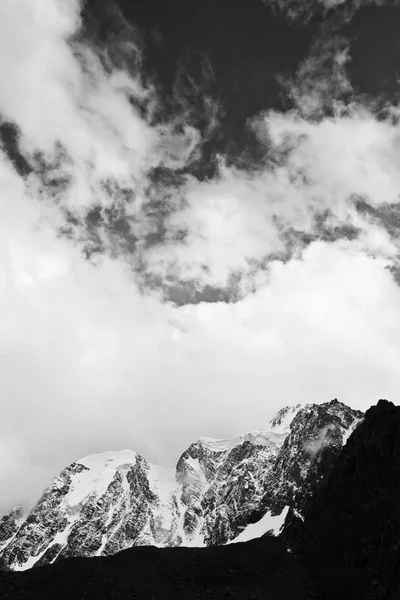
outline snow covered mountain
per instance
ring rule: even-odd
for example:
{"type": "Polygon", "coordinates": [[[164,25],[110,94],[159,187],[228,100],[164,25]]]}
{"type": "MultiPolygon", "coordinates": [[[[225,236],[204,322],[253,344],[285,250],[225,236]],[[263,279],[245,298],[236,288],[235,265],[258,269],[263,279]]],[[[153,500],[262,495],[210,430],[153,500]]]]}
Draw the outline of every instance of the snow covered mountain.
{"type": "Polygon", "coordinates": [[[62,557],[109,555],[132,546],[149,545],[161,547],[218,545],[247,540],[267,532],[277,536],[288,512],[301,518],[305,505],[327,472],[351,433],[363,421],[363,414],[335,400],[322,404],[296,405],[281,409],[270,422],[268,430],[248,433],[230,440],[200,438],[189,446],[179,459],[175,469],[166,469],[152,464],[132,450],[92,455],[72,463],[57,476],[28,515],[18,507],[0,519],[0,565],[2,569],[21,570],[53,562],[62,557]]]}

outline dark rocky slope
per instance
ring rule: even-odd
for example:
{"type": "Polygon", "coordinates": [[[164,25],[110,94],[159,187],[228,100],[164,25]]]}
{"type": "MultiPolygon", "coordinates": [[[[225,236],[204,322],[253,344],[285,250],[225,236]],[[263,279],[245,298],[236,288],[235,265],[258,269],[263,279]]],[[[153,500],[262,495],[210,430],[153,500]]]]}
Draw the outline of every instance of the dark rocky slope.
{"type": "Polygon", "coordinates": [[[20,572],[0,572],[0,600],[201,600],[302,600],[315,597],[309,594],[305,571],[297,559],[286,551],[284,543],[277,538],[264,536],[256,540],[225,546],[202,548],[173,548],[135,547],[108,557],[76,558],[61,560],[53,564],[20,572]]]}
{"type": "Polygon", "coordinates": [[[328,600],[400,600],[400,407],[381,399],[377,405],[367,410],[363,423],[354,431],[333,465],[333,469],[308,504],[304,523],[292,515],[288,518],[282,535],[301,557],[304,567],[312,576],[319,597],[328,600]]]}

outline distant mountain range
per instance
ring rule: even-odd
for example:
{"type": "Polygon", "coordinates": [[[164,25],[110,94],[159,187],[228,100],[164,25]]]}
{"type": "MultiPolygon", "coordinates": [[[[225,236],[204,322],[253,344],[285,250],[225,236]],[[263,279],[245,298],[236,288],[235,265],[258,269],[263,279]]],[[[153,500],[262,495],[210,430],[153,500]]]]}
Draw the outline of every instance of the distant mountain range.
{"type": "Polygon", "coordinates": [[[234,439],[222,440],[199,438],[181,455],[175,469],[166,469],[152,464],[132,450],[92,455],[72,463],[57,476],[30,512],[24,515],[22,508],[17,507],[0,520],[0,565],[3,570],[22,570],[51,563],[62,558],[75,557],[107,556],[134,546],[174,547],[178,546],[197,547],[224,545],[257,537],[268,531],[277,536],[282,527],[287,513],[302,519],[305,505],[317,489],[352,432],[363,421],[363,414],[335,400],[328,403],[290,406],[281,409],[270,422],[268,430],[249,433],[234,439]]]}
{"type": "Polygon", "coordinates": [[[2,519],[3,569],[0,573],[0,599],[7,600],[296,600],[398,600],[400,596],[400,408],[383,399],[363,415],[336,401],[321,404],[283,408],[270,424],[270,430],[227,441],[202,438],[190,446],[180,459],[172,480],[131,451],[92,457],[74,463],[59,475],[26,519],[16,510],[2,519]],[[261,535],[244,543],[240,541],[253,535],[261,535]],[[133,547],[118,552],[125,544],[133,547]]]}

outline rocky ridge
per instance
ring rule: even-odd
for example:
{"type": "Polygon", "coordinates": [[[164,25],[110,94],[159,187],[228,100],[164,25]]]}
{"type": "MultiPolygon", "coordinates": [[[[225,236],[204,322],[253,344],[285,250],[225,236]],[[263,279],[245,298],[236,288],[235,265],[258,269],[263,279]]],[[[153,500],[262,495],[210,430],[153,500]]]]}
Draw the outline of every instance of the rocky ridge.
{"type": "Polygon", "coordinates": [[[294,555],[300,556],[306,572],[312,574],[317,597],[335,600],[398,600],[400,596],[400,512],[398,508],[400,492],[400,407],[386,400],[379,400],[378,404],[368,409],[361,425],[353,433],[335,461],[333,467],[309,500],[302,519],[293,516],[286,521],[281,537],[291,548],[294,555]]]}
{"type": "Polygon", "coordinates": [[[72,463],[57,476],[30,513],[26,517],[18,507],[0,520],[0,563],[4,570],[21,570],[50,563],[61,558],[77,556],[107,556],[133,546],[215,546],[232,542],[250,525],[265,519],[277,533],[288,510],[298,518],[302,518],[305,505],[327,474],[350,434],[363,421],[363,414],[334,400],[321,404],[297,405],[281,409],[270,423],[267,431],[252,432],[231,440],[198,439],[183,453],[174,469],[164,469],[152,464],[131,450],[90,456],[72,463]]]}

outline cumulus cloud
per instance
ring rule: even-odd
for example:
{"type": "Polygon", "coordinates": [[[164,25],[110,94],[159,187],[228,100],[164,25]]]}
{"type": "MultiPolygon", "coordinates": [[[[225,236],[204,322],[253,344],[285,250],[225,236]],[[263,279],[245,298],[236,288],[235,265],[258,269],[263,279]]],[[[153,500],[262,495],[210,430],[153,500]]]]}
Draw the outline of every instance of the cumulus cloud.
{"type": "Polygon", "coordinates": [[[55,143],[61,140],[75,167],[73,174],[76,178],[69,200],[87,202],[91,199],[87,184],[89,177],[105,178],[114,175],[123,179],[138,175],[148,151],[156,142],[155,135],[143,119],[134,113],[129,103],[129,97],[142,96],[146,94],[139,81],[131,81],[123,71],[116,71],[108,74],[91,48],[76,42],[73,48],[69,40],[77,31],[80,24],[80,2],[51,2],[45,5],[38,1],[25,2],[21,1],[13,2],[6,0],[2,7],[2,38],[0,44],[0,66],[2,77],[10,84],[2,86],[0,95],[1,111],[4,118],[15,121],[22,130],[26,149],[40,150],[49,158],[54,152],[55,143]]]}
{"type": "MultiPolygon", "coordinates": [[[[332,396],[363,410],[380,396],[395,399],[399,386],[400,292],[388,269],[399,254],[397,237],[356,203],[361,199],[376,211],[399,202],[399,134],[391,121],[378,120],[369,108],[357,104],[332,110],[330,116],[312,120],[300,107],[288,113],[264,112],[250,123],[269,150],[263,166],[248,172],[230,166],[222,155],[216,178],[199,180],[188,169],[204,141],[184,105],[181,117],[164,118],[156,88],[137,71],[104,59],[100,50],[82,34],[79,2],[6,0],[2,3],[0,25],[0,82],[0,112],[3,119],[19,128],[19,150],[29,165],[22,174],[2,149],[0,156],[0,460],[0,512],[20,501],[30,503],[60,468],[86,454],[129,447],[160,464],[172,464],[189,443],[200,436],[226,437],[264,428],[275,411],[289,403],[325,401],[332,396]],[[174,305],[167,293],[171,285],[238,287],[236,301],[174,305]],[[100,250],[88,260],[85,251],[89,237],[100,250]],[[157,168],[161,183],[155,184],[157,168]]],[[[210,127],[216,127],[216,105],[209,111],[210,127]]],[[[128,51],[141,52],[139,39],[134,39],[128,51]]],[[[336,69],[332,51],[327,64],[336,69]]]]}
{"type": "Polygon", "coordinates": [[[261,263],[266,256],[285,250],[285,238],[276,223],[282,223],[284,232],[294,226],[304,233],[313,233],[316,214],[330,211],[330,226],[349,224],[359,229],[361,238],[369,249],[394,258],[398,249],[384,232],[377,233],[376,227],[356,210],[355,199],[362,197],[373,206],[397,203],[399,199],[400,178],[398,145],[400,140],[397,129],[390,123],[378,120],[364,107],[356,106],[346,114],[324,119],[318,122],[305,120],[297,112],[283,113],[267,112],[262,123],[258,118],[257,126],[267,132],[275,154],[282,157],[280,165],[251,174],[221,166],[219,178],[200,183],[195,180],[188,181],[185,192],[185,208],[171,215],[167,222],[170,231],[184,229],[186,233],[184,244],[168,243],[154,247],[146,257],[148,268],[159,274],[167,273],[181,278],[214,285],[228,285],[231,274],[239,272],[253,276],[253,265],[261,263]]]}

